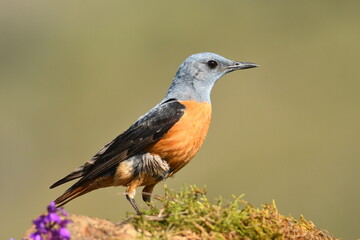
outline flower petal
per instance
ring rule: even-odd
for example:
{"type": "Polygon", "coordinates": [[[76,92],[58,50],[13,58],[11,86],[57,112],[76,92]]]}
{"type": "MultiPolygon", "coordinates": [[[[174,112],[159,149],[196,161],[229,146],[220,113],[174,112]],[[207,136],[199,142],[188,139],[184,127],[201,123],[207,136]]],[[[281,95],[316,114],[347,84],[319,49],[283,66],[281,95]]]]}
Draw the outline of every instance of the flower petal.
{"type": "Polygon", "coordinates": [[[60,228],[59,232],[60,238],[65,239],[70,239],[70,233],[68,229],[64,228],[60,228]]]}
{"type": "Polygon", "coordinates": [[[61,221],[59,216],[55,213],[49,213],[48,217],[50,221],[57,222],[55,223],[60,223],[60,221],[61,221]]]}
{"type": "Polygon", "coordinates": [[[55,213],[57,209],[56,208],[55,202],[51,202],[48,207],[47,209],[49,213],[55,213]]]}

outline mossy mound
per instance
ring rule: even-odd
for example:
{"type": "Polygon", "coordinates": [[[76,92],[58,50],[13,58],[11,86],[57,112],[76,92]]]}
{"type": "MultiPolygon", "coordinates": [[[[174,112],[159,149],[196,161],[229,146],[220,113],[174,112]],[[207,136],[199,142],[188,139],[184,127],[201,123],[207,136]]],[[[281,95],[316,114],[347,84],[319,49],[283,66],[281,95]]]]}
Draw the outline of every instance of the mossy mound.
{"type": "Polygon", "coordinates": [[[260,208],[256,208],[240,198],[233,196],[233,200],[226,203],[220,198],[215,203],[211,203],[207,198],[205,194],[205,190],[194,186],[189,186],[178,192],[168,189],[165,185],[165,197],[154,197],[159,203],[160,207],[153,206],[148,210],[144,210],[144,215],[130,217],[127,222],[132,224],[139,234],[139,237],[144,239],[252,239],[256,240],[269,239],[336,239],[327,232],[317,229],[313,223],[301,216],[299,220],[279,214],[274,202],[271,204],[265,204],[260,208]]]}

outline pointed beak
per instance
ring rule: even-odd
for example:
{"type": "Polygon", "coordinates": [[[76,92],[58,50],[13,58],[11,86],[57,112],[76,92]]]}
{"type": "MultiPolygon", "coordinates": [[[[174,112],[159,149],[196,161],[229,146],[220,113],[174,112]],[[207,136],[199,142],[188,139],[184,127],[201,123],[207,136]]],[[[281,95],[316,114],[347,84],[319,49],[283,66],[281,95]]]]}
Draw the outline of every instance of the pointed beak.
{"type": "Polygon", "coordinates": [[[225,67],[230,71],[232,71],[239,70],[252,68],[259,67],[259,65],[254,63],[246,62],[238,62],[234,61],[232,65],[225,67]]]}

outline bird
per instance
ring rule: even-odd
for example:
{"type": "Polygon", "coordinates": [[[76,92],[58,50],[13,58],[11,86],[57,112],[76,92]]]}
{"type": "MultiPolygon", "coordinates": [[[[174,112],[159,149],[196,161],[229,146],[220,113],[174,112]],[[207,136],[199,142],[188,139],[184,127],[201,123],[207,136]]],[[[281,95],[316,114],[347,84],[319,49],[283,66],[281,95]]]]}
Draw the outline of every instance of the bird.
{"type": "Polygon", "coordinates": [[[142,200],[150,204],[151,194],[156,184],[165,179],[172,176],[185,166],[196,155],[203,143],[209,128],[212,110],[210,95],[214,84],[224,75],[233,71],[258,67],[255,63],[235,61],[230,60],[215,53],[204,52],[191,55],[180,65],[164,98],[154,107],[141,117],[125,131],[105,146],[84,164],[50,186],[51,189],[70,181],[80,179],[55,200],[57,207],[61,207],[68,202],[78,197],[96,189],[113,186],[126,186],[125,196],[138,215],[142,215],[135,200],[136,188],[144,185],[142,192],[142,200]]]}

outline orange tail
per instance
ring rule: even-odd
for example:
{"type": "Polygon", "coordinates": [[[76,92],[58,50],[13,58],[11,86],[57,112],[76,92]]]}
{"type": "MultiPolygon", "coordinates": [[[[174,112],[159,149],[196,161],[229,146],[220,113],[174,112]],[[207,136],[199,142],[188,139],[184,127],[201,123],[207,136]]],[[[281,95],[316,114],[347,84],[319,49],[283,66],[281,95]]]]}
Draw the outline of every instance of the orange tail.
{"type": "Polygon", "coordinates": [[[62,206],[68,202],[80,196],[96,189],[106,187],[113,186],[113,179],[112,175],[107,177],[100,177],[96,179],[93,179],[83,182],[80,180],[68,189],[59,197],[55,200],[55,202],[57,206],[58,207],[62,206]]]}
{"type": "Polygon", "coordinates": [[[74,188],[70,188],[63,194],[55,200],[57,207],[60,207],[64,205],[68,202],[88,192],[92,190],[93,189],[89,189],[90,184],[89,183],[87,184],[83,184],[85,185],[74,188]]]}

